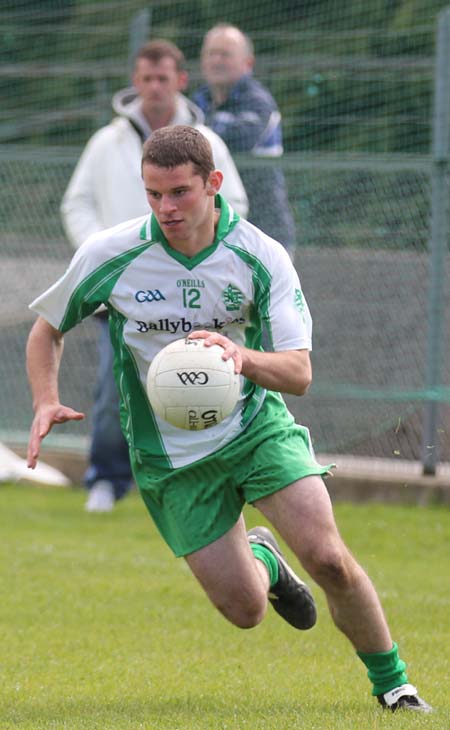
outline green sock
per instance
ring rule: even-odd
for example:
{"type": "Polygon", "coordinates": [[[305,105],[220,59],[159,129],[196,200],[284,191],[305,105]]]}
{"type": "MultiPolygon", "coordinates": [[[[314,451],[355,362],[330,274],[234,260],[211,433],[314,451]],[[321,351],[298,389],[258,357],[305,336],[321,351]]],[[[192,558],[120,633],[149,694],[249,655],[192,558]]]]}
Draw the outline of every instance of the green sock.
{"type": "Polygon", "coordinates": [[[357,652],[357,654],[366,666],[368,670],[368,676],[373,685],[372,695],[376,696],[385,693],[395,688],[408,682],[408,678],[405,671],[407,664],[401,660],[398,654],[398,647],[395,642],[392,649],[387,652],[369,653],[357,652]]]}
{"type": "Polygon", "coordinates": [[[277,559],[269,549],[262,545],[255,543],[251,543],[250,547],[256,559],[261,561],[266,567],[268,571],[270,584],[270,589],[277,584],[279,576],[279,568],[277,559]]]}

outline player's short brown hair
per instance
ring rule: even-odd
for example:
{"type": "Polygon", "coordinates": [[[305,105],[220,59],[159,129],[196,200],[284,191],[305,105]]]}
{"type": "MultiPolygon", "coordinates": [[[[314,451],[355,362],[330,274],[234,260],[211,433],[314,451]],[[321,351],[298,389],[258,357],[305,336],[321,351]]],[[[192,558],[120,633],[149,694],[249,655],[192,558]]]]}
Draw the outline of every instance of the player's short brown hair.
{"type": "Polygon", "coordinates": [[[160,128],[154,131],[144,144],[142,156],[142,166],[147,163],[164,168],[171,168],[186,164],[192,163],[196,174],[200,175],[205,183],[215,167],[210,143],[202,133],[193,127],[185,125],[175,125],[160,128]]]}
{"type": "Polygon", "coordinates": [[[181,71],[185,70],[185,57],[182,51],[174,44],[172,42],[161,39],[156,39],[147,43],[138,50],[135,59],[136,63],[139,59],[146,59],[156,64],[166,57],[170,58],[174,61],[177,71],[181,71]]]}

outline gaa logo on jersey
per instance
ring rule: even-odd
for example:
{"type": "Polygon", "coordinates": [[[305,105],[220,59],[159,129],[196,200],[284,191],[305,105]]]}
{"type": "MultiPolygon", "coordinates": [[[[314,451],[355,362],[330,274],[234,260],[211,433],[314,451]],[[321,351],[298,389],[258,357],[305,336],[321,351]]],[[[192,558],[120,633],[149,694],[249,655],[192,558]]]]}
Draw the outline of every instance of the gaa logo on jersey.
{"type": "Polygon", "coordinates": [[[135,298],[137,302],[142,303],[148,302],[148,303],[160,301],[165,300],[165,297],[158,288],[154,290],[140,290],[135,293],[135,298]]]}

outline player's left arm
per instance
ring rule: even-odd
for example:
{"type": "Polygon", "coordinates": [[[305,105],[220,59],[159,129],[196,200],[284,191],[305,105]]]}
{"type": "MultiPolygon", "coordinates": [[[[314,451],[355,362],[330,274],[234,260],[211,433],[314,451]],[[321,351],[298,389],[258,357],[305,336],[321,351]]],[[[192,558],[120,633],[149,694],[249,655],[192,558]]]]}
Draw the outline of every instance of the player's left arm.
{"type": "Polygon", "coordinates": [[[312,381],[312,369],[309,350],[304,349],[275,352],[262,352],[238,345],[220,333],[203,330],[199,330],[191,333],[188,337],[194,339],[201,338],[205,340],[205,346],[218,345],[224,349],[222,360],[233,359],[236,373],[244,375],[248,379],[266,389],[300,396],[306,393],[312,381]]]}
{"type": "Polygon", "coordinates": [[[245,377],[266,389],[300,396],[306,393],[312,381],[312,369],[309,350],[293,350],[278,352],[262,352],[243,347],[241,347],[242,368],[241,372],[245,377]]]}
{"type": "Polygon", "coordinates": [[[299,278],[287,253],[281,246],[268,248],[265,255],[267,264],[266,269],[273,272],[270,278],[270,295],[261,288],[260,309],[269,326],[273,344],[273,352],[255,350],[237,344],[218,332],[196,331],[190,334],[191,338],[204,337],[206,346],[217,344],[224,348],[223,360],[233,359],[235,366],[235,372],[243,375],[248,379],[266,389],[300,396],[306,393],[312,381],[312,367],[310,357],[312,324],[308,306],[302,292],[299,278]],[[267,299],[269,304],[267,311],[267,299]]]}
{"type": "Polygon", "coordinates": [[[80,420],[84,418],[84,414],[77,411],[60,403],[58,388],[58,373],[63,350],[63,334],[52,326],[44,318],[39,317],[34,324],[29,336],[27,344],[27,371],[33,398],[34,416],[30,433],[28,449],[28,467],[35,468],[39,455],[41,443],[54,425],[71,420],[80,420]]]}

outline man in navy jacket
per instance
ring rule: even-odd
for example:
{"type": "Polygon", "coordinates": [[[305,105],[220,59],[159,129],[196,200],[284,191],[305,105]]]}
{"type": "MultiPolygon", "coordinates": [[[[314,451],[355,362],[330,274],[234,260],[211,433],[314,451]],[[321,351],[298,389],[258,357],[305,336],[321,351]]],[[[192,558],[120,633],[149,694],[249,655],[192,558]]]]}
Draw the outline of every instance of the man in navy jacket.
{"type": "MultiPolygon", "coordinates": [[[[228,24],[217,24],[206,34],[203,44],[201,58],[203,75],[207,83],[195,92],[193,100],[204,111],[206,124],[222,137],[232,153],[250,153],[256,157],[279,158],[283,152],[281,122],[281,115],[271,94],[252,74],[254,62],[252,41],[236,27],[228,24]]],[[[282,170],[272,164],[263,166],[257,164],[250,166],[240,167],[240,172],[249,200],[249,214],[248,219],[269,235],[281,241],[292,254],[296,242],[294,222],[288,199],[285,179],[282,170]]]]}

